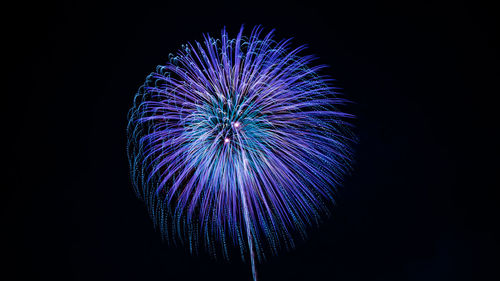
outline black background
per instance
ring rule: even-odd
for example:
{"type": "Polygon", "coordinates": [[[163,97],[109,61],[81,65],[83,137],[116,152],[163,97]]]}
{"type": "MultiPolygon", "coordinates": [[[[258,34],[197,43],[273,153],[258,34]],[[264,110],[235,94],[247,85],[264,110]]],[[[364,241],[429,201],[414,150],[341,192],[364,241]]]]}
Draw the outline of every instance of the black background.
{"type": "Polygon", "coordinates": [[[312,1],[275,3],[271,1],[236,1],[195,3],[190,1],[80,3],[69,2],[32,3],[21,1],[12,7],[3,7],[3,68],[9,73],[2,92],[3,137],[12,143],[3,149],[8,156],[5,181],[2,185],[2,255],[7,257],[2,274],[16,274],[13,280],[251,280],[250,266],[234,258],[231,262],[217,261],[204,254],[192,256],[184,248],[167,246],[154,229],[143,204],[135,198],[129,179],[126,151],[126,116],[136,90],[156,65],[166,63],[169,54],[188,41],[200,40],[203,32],[216,36],[224,25],[234,36],[243,22],[248,30],[260,23],[268,30],[276,28],[277,38],[293,37],[296,46],[308,43],[308,52],[320,56],[320,62],[331,66],[327,71],[355,104],[347,109],[357,115],[356,130],[360,138],[354,172],[340,191],[332,216],[291,252],[283,252],[258,266],[260,280],[497,280],[499,263],[498,238],[493,234],[498,228],[498,205],[492,180],[498,176],[498,143],[494,138],[499,126],[494,121],[498,111],[495,100],[498,93],[498,11],[491,6],[474,1],[466,2],[405,1],[391,2],[353,1],[322,3],[312,1]]]}

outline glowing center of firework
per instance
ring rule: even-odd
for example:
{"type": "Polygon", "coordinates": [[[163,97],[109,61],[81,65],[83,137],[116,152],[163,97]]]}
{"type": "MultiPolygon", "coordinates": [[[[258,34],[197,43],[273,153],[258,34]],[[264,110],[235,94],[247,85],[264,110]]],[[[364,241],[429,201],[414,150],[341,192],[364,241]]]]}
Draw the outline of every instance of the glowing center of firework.
{"type": "Polygon", "coordinates": [[[240,126],[240,122],[237,121],[234,123],[234,127],[237,128],[240,126]]]}
{"type": "Polygon", "coordinates": [[[224,143],[229,143],[230,141],[230,139],[229,138],[225,138],[224,141],[224,143]]]}

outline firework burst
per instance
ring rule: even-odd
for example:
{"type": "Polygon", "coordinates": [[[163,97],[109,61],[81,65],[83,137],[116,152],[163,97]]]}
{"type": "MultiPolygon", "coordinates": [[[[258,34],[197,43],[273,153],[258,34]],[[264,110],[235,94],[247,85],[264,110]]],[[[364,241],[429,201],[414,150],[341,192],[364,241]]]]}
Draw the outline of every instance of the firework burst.
{"type": "Polygon", "coordinates": [[[129,114],[128,137],[128,151],[132,180],[138,197],[144,200],[155,223],[168,241],[182,241],[194,252],[203,244],[212,254],[219,248],[224,256],[228,257],[228,245],[238,246],[243,258],[248,254],[252,265],[253,279],[257,280],[255,262],[264,258],[266,252],[276,254],[280,248],[294,247],[293,237],[304,236],[308,226],[317,224],[334,199],[334,192],[341,183],[343,175],[349,172],[352,152],[350,146],[354,137],[345,120],[353,116],[339,111],[338,106],[345,103],[331,84],[332,80],[317,73],[325,66],[312,66],[313,56],[298,55],[306,47],[290,48],[290,40],[274,41],[272,31],[262,36],[262,29],[256,26],[248,37],[243,37],[243,27],[235,38],[230,39],[224,28],[220,40],[206,35],[203,42],[185,45],[162,66],[149,76],[137,94],[129,114]]]}

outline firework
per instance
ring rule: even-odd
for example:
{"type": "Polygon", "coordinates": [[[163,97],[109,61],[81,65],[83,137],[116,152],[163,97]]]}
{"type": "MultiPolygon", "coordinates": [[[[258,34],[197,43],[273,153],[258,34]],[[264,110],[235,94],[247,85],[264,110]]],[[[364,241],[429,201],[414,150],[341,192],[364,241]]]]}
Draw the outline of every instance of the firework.
{"type": "Polygon", "coordinates": [[[219,253],[228,258],[228,245],[239,247],[242,257],[249,256],[252,265],[253,279],[257,280],[255,264],[269,254],[275,254],[282,248],[292,248],[296,237],[304,237],[309,226],[317,224],[328,211],[328,207],[334,200],[334,192],[350,168],[352,151],[350,147],[354,138],[346,119],[352,116],[339,110],[338,106],[347,102],[335,91],[331,79],[318,73],[324,66],[311,64],[315,57],[298,55],[305,47],[291,48],[290,40],[274,41],[272,31],[261,36],[262,28],[256,26],[248,37],[243,36],[243,26],[235,39],[230,39],[227,32],[223,29],[219,40],[205,34],[203,42],[185,45],[175,54],[171,54],[168,64],[157,67],[137,93],[129,114],[128,137],[128,152],[132,179],[136,193],[146,204],[157,227],[168,241],[181,241],[193,251],[204,245],[211,253],[219,253]]]}

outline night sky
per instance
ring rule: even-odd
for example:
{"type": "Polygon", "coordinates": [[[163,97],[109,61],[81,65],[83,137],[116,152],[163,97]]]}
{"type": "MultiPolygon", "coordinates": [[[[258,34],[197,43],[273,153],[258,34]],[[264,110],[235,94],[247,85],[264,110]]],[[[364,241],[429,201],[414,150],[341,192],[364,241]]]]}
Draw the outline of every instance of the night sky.
{"type": "Polygon", "coordinates": [[[355,130],[360,139],[353,172],[339,191],[332,215],[318,228],[310,229],[308,239],[299,243],[294,251],[281,253],[258,266],[259,280],[364,280],[498,280],[499,255],[498,226],[498,198],[495,193],[498,171],[497,113],[498,77],[498,9],[476,2],[398,1],[394,2],[358,1],[333,2],[327,5],[313,2],[233,1],[220,2],[160,1],[155,3],[118,1],[104,3],[36,2],[21,1],[13,6],[2,8],[3,69],[8,72],[2,93],[3,138],[8,141],[3,150],[7,155],[1,200],[1,255],[7,258],[2,264],[2,274],[15,274],[17,280],[251,280],[250,265],[235,257],[230,262],[212,259],[207,253],[191,256],[186,248],[166,245],[154,228],[143,203],[135,197],[129,176],[126,148],[127,115],[137,89],[149,74],[183,43],[201,40],[203,32],[217,36],[224,25],[234,37],[243,23],[248,30],[260,23],[267,31],[275,27],[277,39],[293,37],[294,46],[308,44],[307,53],[318,55],[321,63],[331,66],[326,72],[337,80],[336,84],[354,103],[344,109],[357,115],[355,130]]]}

